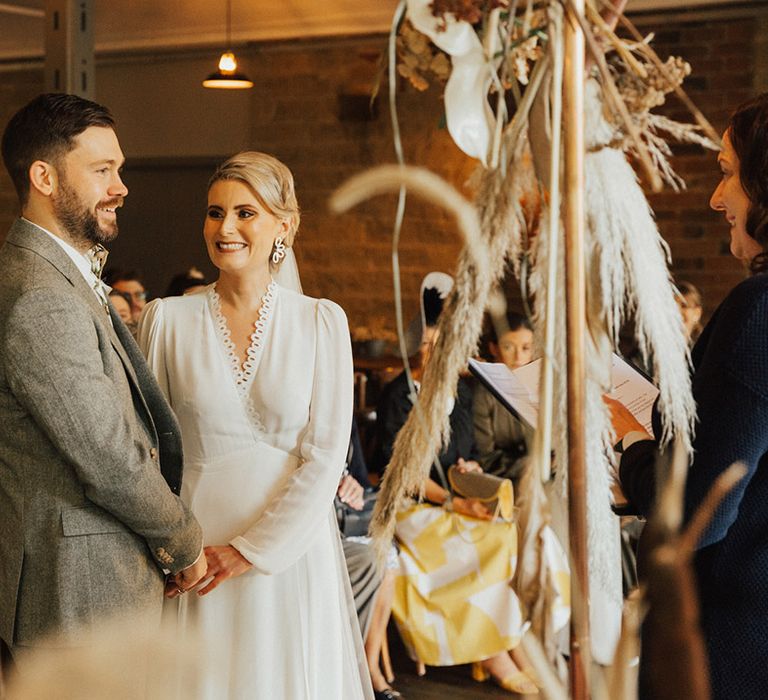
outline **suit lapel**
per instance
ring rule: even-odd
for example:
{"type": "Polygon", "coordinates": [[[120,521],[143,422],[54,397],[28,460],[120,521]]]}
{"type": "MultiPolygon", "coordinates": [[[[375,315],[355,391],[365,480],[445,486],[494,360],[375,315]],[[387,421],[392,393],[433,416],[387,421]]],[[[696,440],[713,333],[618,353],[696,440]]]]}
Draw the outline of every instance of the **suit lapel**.
{"type": "Polygon", "coordinates": [[[160,463],[161,471],[173,492],[178,494],[180,490],[183,462],[183,457],[180,438],[180,428],[177,420],[135,340],[110,303],[109,308],[113,324],[113,334],[117,337],[120,348],[128,359],[128,366],[135,379],[141,401],[157,437],[160,453],[160,463]]]}
{"type": "MultiPolygon", "coordinates": [[[[123,323],[110,302],[108,302],[109,317],[113,323],[108,323],[111,344],[119,356],[128,376],[133,385],[138,389],[141,395],[141,388],[139,380],[136,374],[135,367],[125,345],[125,338],[120,336],[124,334],[124,336],[130,336],[130,333],[123,323]]],[[[142,397],[142,403],[149,414],[148,409],[142,397]]]]}
{"type": "Polygon", "coordinates": [[[148,424],[156,434],[153,417],[144,393],[144,389],[136,371],[136,363],[137,359],[131,351],[134,342],[130,332],[124,324],[110,302],[108,302],[109,317],[113,323],[108,323],[111,343],[120,358],[131,383],[139,399],[148,424]]]}
{"type": "Polygon", "coordinates": [[[8,234],[6,243],[30,250],[45,259],[59,271],[74,286],[79,278],[86,290],[88,287],[80,272],[65,251],[47,234],[36,226],[22,219],[17,219],[13,224],[8,234]]]}

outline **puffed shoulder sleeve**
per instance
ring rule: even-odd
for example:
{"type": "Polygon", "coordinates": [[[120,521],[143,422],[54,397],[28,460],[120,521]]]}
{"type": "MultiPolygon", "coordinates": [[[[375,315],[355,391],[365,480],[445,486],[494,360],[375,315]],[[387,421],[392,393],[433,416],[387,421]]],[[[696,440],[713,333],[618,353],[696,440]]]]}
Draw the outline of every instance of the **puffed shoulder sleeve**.
{"type": "Polygon", "coordinates": [[[300,444],[301,464],[286,482],[268,508],[244,534],[229,542],[262,573],[271,574],[285,570],[307,552],[314,538],[331,516],[333,499],[342,475],[350,437],[353,403],[353,368],[349,330],[345,314],[339,306],[324,299],[316,303],[314,374],[311,392],[309,421],[300,444]]]}
{"type": "Polygon", "coordinates": [[[138,327],[137,341],[166,398],[170,401],[168,372],[165,357],[165,346],[163,334],[164,326],[164,307],[162,299],[158,298],[148,303],[142,313],[138,327]]]}

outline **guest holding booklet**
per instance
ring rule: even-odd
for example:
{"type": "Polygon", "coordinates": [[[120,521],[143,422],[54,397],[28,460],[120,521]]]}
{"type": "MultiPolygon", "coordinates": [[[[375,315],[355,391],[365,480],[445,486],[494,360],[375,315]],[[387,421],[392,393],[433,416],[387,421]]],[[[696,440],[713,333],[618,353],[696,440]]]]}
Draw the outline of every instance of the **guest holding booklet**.
{"type": "MultiPolygon", "coordinates": [[[[441,477],[436,468],[425,486],[425,502],[412,505],[398,513],[396,536],[399,546],[399,574],[396,578],[393,615],[413,658],[427,665],[442,666],[474,662],[473,677],[477,680],[491,679],[509,692],[533,694],[539,692],[532,678],[525,672],[529,665],[519,648],[524,621],[518,599],[511,586],[517,558],[517,531],[515,523],[494,519],[491,510],[480,500],[454,496],[440,484],[441,477]]],[[[445,409],[450,413],[451,439],[438,458],[445,473],[453,465],[466,472],[481,470],[474,458],[471,391],[461,382],[455,400],[445,409]]],[[[387,386],[377,411],[378,461],[386,465],[390,458],[395,437],[404,424],[412,406],[404,373],[387,386]]],[[[436,289],[427,287],[422,296],[424,326],[418,366],[412,372],[418,386],[437,339],[437,320],[443,302],[436,289]]]]}
{"type": "MultiPolygon", "coordinates": [[[[473,423],[480,464],[486,472],[518,481],[523,471],[527,454],[533,435],[533,429],[515,416],[502,405],[485,386],[479,383],[474,394],[473,423]]],[[[528,364],[533,358],[533,329],[527,318],[515,312],[508,312],[503,320],[503,327],[494,330],[493,339],[489,343],[489,350],[495,361],[504,363],[511,371],[528,364]]]]}
{"type": "MultiPolygon", "coordinates": [[[[685,520],[691,518],[720,474],[737,460],[746,465],[747,473],[722,502],[699,542],[694,560],[702,629],[707,647],[713,700],[765,698],[768,680],[768,506],[768,289],[768,92],[738,107],[728,123],[718,161],[723,176],[710,199],[710,207],[723,213],[730,226],[730,251],[755,274],[735,287],[713,315],[693,349],[693,392],[698,409],[693,461],[688,473],[685,497],[685,520]]],[[[654,469],[656,442],[621,405],[613,402],[614,425],[623,450],[618,474],[627,499],[644,515],[651,509],[655,494],[654,469]]],[[[646,669],[641,678],[650,676],[654,669],[646,669]]]]}

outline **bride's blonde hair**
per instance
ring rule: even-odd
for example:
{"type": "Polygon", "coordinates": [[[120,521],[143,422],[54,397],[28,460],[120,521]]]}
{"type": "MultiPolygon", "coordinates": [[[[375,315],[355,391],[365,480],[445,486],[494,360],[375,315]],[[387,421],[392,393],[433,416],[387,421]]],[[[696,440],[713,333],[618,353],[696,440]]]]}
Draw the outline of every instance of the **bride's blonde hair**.
{"type": "Polygon", "coordinates": [[[284,242],[287,247],[292,247],[300,220],[300,211],[295,193],[293,176],[287,166],[271,155],[254,151],[243,151],[229,158],[217,168],[208,183],[209,190],[214,183],[224,180],[237,180],[243,182],[253,191],[260,203],[264,207],[275,217],[288,221],[289,227],[284,242]]]}

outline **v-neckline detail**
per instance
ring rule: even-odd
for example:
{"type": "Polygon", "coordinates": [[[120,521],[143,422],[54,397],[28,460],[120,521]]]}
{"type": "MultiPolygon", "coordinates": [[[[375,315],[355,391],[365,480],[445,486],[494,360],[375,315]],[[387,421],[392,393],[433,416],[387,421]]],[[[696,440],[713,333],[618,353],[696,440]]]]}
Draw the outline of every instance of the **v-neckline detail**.
{"type": "Polygon", "coordinates": [[[277,287],[276,282],[272,279],[261,299],[261,305],[254,326],[246,352],[246,359],[241,363],[236,351],[237,350],[231,338],[231,333],[221,307],[221,300],[214,283],[209,289],[208,296],[218,336],[223,346],[233,380],[238,391],[242,395],[246,395],[255,376],[263,348],[263,343],[268,324],[271,319],[277,287]]]}

